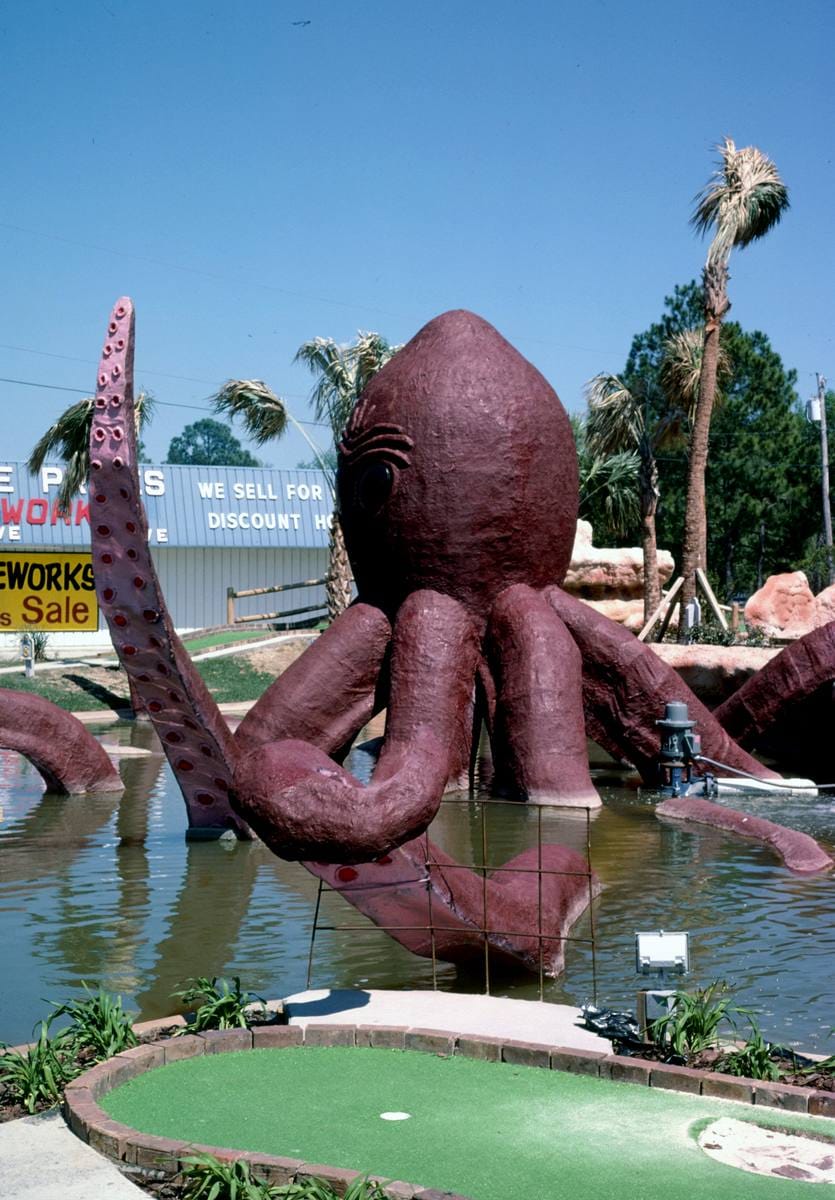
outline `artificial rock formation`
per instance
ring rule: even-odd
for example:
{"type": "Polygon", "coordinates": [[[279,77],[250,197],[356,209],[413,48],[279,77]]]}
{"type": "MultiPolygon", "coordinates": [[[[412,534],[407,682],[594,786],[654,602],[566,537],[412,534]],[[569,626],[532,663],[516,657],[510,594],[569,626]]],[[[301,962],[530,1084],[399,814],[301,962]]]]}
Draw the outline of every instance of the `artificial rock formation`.
{"type": "MultiPolygon", "coordinates": [[[[578,519],[570,564],[562,585],[563,590],[583,601],[597,612],[635,632],[640,631],[644,623],[644,571],[643,554],[640,548],[601,548],[594,546],[592,526],[588,521],[578,519]]],[[[672,575],[675,561],[668,551],[658,550],[659,581],[662,587],[672,575]]]]}
{"type": "Polygon", "coordinates": [[[770,637],[795,638],[803,636],[818,624],[815,598],[809,586],[806,575],[801,571],[770,576],[761,588],[748,599],[744,611],[746,627],[757,629],[770,637]]]}

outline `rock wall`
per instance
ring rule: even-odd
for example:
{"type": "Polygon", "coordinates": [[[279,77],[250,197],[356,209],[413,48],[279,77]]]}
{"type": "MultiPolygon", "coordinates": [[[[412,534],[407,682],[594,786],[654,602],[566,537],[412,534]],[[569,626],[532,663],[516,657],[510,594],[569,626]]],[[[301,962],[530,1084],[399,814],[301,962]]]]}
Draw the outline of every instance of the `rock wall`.
{"type": "MultiPolygon", "coordinates": [[[[570,564],[562,589],[587,603],[597,611],[636,633],[643,627],[643,556],[641,548],[600,548],[593,545],[593,533],[591,523],[579,519],[570,564]]],[[[668,551],[658,550],[658,566],[660,583],[663,588],[674,572],[674,559],[668,551]]]]}

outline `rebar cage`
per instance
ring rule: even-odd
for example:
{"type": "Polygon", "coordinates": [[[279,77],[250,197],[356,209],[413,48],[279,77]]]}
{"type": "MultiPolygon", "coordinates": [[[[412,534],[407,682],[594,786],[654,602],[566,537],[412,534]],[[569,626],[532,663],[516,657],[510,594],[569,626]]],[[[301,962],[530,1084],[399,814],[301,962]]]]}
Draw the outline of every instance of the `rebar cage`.
{"type": "MultiPolygon", "coordinates": [[[[444,870],[468,870],[479,874],[483,881],[483,905],[481,925],[473,926],[472,934],[483,941],[483,992],[491,996],[491,976],[489,935],[533,937],[539,942],[538,993],[541,1001],[545,994],[545,943],[551,941],[582,943],[589,946],[590,954],[592,1003],[597,1003],[597,948],[594,907],[595,898],[591,843],[591,808],[553,804],[522,805],[515,800],[469,795],[443,797],[440,815],[449,824],[449,813],[456,813],[454,820],[478,818],[479,835],[471,856],[481,861],[449,863],[439,863],[432,857],[428,833],[422,836],[426,848],[424,864],[427,890],[428,920],[426,924],[410,926],[377,924],[368,919],[360,923],[326,923],[322,921],[322,900],[328,894],[340,895],[339,890],[319,880],[310,937],[307,971],[307,989],[313,987],[313,970],[317,935],[326,932],[348,932],[376,936],[398,931],[414,930],[426,933],[431,943],[432,990],[438,990],[438,958],[436,954],[436,931],[449,929],[441,923],[436,924],[433,917],[430,871],[433,866],[442,866],[444,870]],[[488,927],[487,881],[490,877],[503,871],[534,874],[537,878],[537,930],[512,930],[488,927]],[[543,933],[542,879],[544,875],[580,876],[587,880],[589,936],[579,936],[569,931],[561,935],[543,933]],[[538,865],[531,868],[493,866],[490,861],[491,852],[488,814],[502,808],[535,815],[534,824],[538,865]],[[543,812],[567,814],[584,819],[584,845],[585,867],[583,871],[558,871],[542,865],[543,812]]],[[[374,886],[399,886],[395,883],[374,886]]]]}

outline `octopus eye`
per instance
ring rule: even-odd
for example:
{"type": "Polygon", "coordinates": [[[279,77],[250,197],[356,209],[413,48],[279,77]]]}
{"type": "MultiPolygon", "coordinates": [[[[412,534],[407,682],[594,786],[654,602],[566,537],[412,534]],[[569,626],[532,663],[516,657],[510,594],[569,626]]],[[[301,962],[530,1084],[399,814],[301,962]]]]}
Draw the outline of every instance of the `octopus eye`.
{"type": "Polygon", "coordinates": [[[382,507],[388,498],[394,482],[394,475],[392,469],[387,463],[380,461],[375,461],[365,468],[359,478],[357,485],[357,501],[361,509],[366,513],[370,515],[376,514],[382,507]]]}

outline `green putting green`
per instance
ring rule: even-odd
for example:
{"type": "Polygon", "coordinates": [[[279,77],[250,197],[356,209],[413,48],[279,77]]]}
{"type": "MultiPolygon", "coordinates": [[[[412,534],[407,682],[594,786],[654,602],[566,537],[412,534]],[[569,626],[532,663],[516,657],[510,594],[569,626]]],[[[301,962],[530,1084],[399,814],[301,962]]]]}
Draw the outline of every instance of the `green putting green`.
{"type": "Polygon", "coordinates": [[[694,1140],[703,1126],[720,1115],[833,1137],[835,1126],[831,1121],[551,1071],[397,1050],[301,1047],[200,1056],[148,1072],[105,1095],[99,1103],[113,1118],[148,1133],[231,1148],[289,1156],[460,1192],[477,1200],[544,1200],[559,1196],[590,1200],[752,1200],[759,1197],[808,1197],[808,1184],[747,1174],[711,1161],[694,1140]],[[383,1119],[382,1114],[409,1114],[407,1119],[383,1119]]]}

